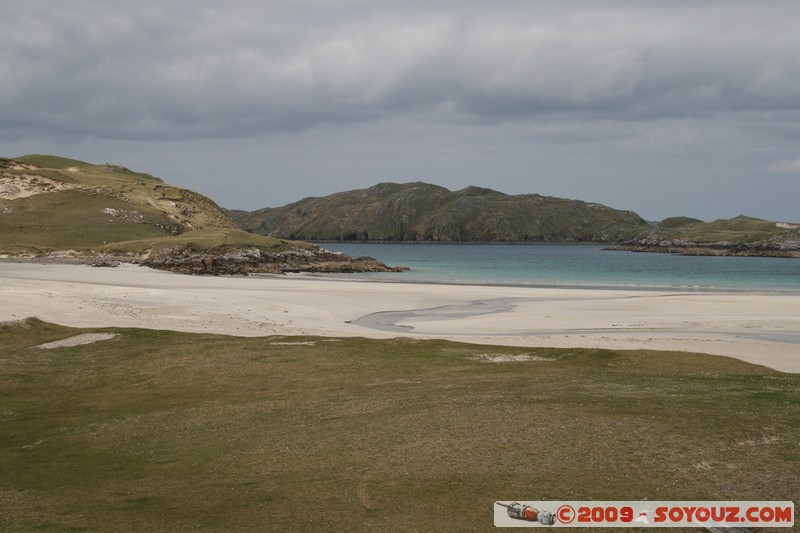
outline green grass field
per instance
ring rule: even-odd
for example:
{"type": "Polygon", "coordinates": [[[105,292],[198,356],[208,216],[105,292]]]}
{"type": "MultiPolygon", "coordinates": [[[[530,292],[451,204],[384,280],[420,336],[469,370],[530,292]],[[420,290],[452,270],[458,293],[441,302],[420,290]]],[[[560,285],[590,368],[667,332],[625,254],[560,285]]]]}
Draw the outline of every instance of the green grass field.
{"type": "Polygon", "coordinates": [[[796,500],[800,492],[800,378],[727,358],[682,353],[500,348],[437,341],[342,339],[284,337],[242,338],[132,329],[76,330],[32,320],[0,324],[0,530],[18,531],[491,531],[494,500],[593,500],[796,500]],[[41,343],[94,331],[119,333],[115,339],[79,346],[46,350],[33,347],[41,343]],[[525,354],[551,360],[487,363],[486,354],[525,354]]]}

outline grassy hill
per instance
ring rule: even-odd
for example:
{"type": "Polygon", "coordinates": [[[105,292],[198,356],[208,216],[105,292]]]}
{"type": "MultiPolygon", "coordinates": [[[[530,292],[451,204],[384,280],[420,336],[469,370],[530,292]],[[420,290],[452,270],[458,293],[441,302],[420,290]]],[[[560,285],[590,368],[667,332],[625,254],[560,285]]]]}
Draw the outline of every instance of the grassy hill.
{"type": "Polygon", "coordinates": [[[164,183],[161,179],[111,164],[97,165],[62,157],[30,155],[13,159],[0,158],[0,255],[19,257],[67,257],[88,258],[110,256],[129,258],[155,267],[194,273],[244,273],[253,271],[324,270],[369,270],[386,268],[377,262],[354,262],[351,258],[325,252],[310,244],[273,238],[243,231],[210,199],[196,192],[164,183]]]}
{"type": "Polygon", "coordinates": [[[276,237],[306,240],[416,242],[611,242],[634,238],[650,226],[634,212],[616,210],[599,204],[530,194],[513,196],[489,189],[474,187],[453,191],[434,185],[418,182],[405,184],[383,183],[367,189],[349,191],[318,198],[309,198],[278,208],[266,208],[251,212],[228,211],[229,215],[246,230],[276,237]]]}
{"type": "Polygon", "coordinates": [[[658,224],[656,228],[656,234],[675,240],[682,240],[700,243],[711,243],[741,241],[754,243],[787,238],[800,235],[800,226],[795,224],[781,223],[740,215],[731,219],[721,219],[710,222],[705,222],[694,219],[687,219],[679,218],[680,223],[675,224],[675,219],[667,219],[658,224]]]}
{"type": "Polygon", "coordinates": [[[34,155],[13,159],[0,159],[0,249],[5,253],[42,255],[52,251],[73,249],[78,252],[100,251],[111,244],[122,250],[121,241],[155,241],[193,231],[214,229],[235,231],[237,227],[213,201],[195,192],[166,184],[160,179],[110,164],[98,165],[59,157],[34,155]]]}
{"type": "Polygon", "coordinates": [[[645,235],[627,242],[619,248],[627,250],[679,253],[691,255],[754,255],[800,257],[800,224],[769,221],[740,215],[731,219],[724,219],[708,222],[686,217],[675,217],[663,220],[645,235]]]}

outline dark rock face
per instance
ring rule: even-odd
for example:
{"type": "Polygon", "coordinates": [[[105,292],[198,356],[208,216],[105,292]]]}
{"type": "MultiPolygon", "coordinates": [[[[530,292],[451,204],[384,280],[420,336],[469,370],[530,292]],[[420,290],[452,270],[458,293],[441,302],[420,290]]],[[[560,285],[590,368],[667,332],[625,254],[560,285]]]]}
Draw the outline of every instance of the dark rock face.
{"type": "Polygon", "coordinates": [[[225,252],[200,252],[188,249],[166,249],[155,253],[141,262],[144,266],[187,274],[206,275],[246,275],[252,273],[271,273],[276,274],[292,272],[342,273],[369,272],[401,272],[409,269],[405,267],[390,267],[379,261],[369,258],[353,259],[346,255],[321,249],[298,249],[272,253],[253,248],[246,248],[225,252]]]}

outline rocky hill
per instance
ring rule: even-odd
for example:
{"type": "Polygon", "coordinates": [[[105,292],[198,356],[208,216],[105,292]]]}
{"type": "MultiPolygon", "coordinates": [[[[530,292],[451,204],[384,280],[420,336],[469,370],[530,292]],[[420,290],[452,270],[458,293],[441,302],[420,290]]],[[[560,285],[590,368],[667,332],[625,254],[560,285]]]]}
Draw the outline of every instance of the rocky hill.
{"type": "Polygon", "coordinates": [[[614,249],[632,251],[675,253],[687,255],[769,256],[776,257],[800,257],[800,224],[769,221],[740,215],[731,219],[722,219],[711,222],[706,222],[686,217],[676,217],[663,220],[644,235],[626,242],[614,249]]]}
{"type": "Polygon", "coordinates": [[[418,182],[405,184],[383,183],[367,189],[344,192],[317,198],[309,198],[278,208],[266,208],[251,212],[228,211],[229,216],[245,230],[281,238],[323,241],[427,242],[617,242],[634,238],[651,226],[634,212],[616,210],[600,204],[530,194],[513,196],[489,189],[472,187],[454,192],[439,186],[418,182]]]}
{"type": "Polygon", "coordinates": [[[0,257],[57,259],[112,264],[118,260],[134,261],[158,268],[191,273],[229,274],[253,272],[320,271],[368,271],[389,269],[375,260],[356,261],[344,255],[328,252],[308,243],[292,242],[244,232],[210,199],[193,191],[170,185],[155,177],[110,164],[97,165],[60,157],[33,155],[14,159],[0,158],[0,257]]]}

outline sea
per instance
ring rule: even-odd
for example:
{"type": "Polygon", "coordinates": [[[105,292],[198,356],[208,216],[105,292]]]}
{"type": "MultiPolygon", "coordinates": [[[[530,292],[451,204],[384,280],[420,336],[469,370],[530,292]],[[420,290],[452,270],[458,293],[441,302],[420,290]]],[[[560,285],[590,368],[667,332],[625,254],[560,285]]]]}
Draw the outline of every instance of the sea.
{"type": "Polygon", "coordinates": [[[693,256],[656,253],[643,253],[607,250],[605,245],[575,244],[377,244],[336,242],[319,244],[324,249],[342,252],[353,257],[371,256],[391,266],[407,266],[411,270],[400,273],[376,273],[342,274],[344,278],[401,282],[576,288],[699,291],[755,291],[800,293],[800,258],[693,256]]]}

